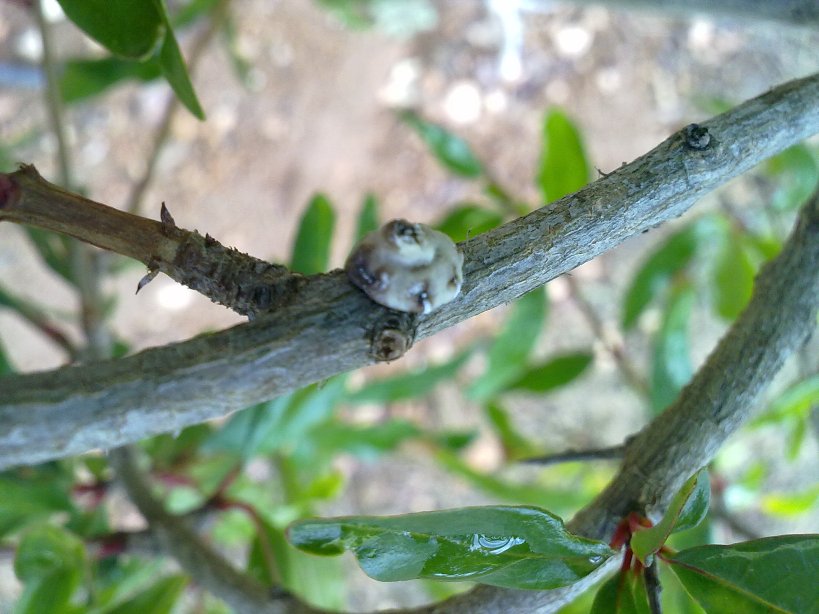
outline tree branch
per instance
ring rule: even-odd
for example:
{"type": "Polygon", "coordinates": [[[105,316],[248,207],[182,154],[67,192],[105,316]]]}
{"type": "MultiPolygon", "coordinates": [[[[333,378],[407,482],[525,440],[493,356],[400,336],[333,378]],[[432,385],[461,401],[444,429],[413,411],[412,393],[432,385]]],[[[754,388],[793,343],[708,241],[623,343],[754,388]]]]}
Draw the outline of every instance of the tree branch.
{"type": "MultiPolygon", "coordinates": [[[[609,540],[618,522],[631,511],[660,516],[670,499],[693,473],[709,463],[725,440],[743,424],[753,411],[757,398],[778,372],[787,357],[807,341],[815,330],[819,297],[819,196],[818,189],[803,209],[791,237],[778,257],[766,265],[758,276],[750,303],[672,406],[627,443],[623,467],[606,489],[566,525],[571,532],[594,539],[609,540]]],[[[462,612],[502,613],[511,611],[553,612],[573,599],[595,581],[614,568],[610,561],[605,570],[570,587],[544,592],[511,591],[482,585],[466,594],[415,612],[443,614],[462,612]]]]}
{"type": "MultiPolygon", "coordinates": [[[[396,314],[374,304],[348,282],[342,271],[310,277],[288,288],[277,311],[268,317],[221,332],[146,351],[129,358],[0,379],[0,468],[81,453],[90,449],[113,447],[210,419],[367,364],[382,354],[380,344],[395,341],[395,333],[422,338],[518,297],[641,232],[684,213],[700,197],[768,157],[819,131],[819,74],[780,86],[699,126],[676,133],[652,151],[572,195],[462,244],[466,256],[463,294],[437,312],[396,324],[396,314]]],[[[25,172],[0,176],[0,219],[22,221],[16,212],[39,199],[43,202],[27,223],[49,224],[106,229],[97,238],[113,249],[145,261],[160,255],[164,266],[175,262],[184,277],[191,262],[175,261],[186,239],[175,226],[132,217],[41,182],[27,181],[25,172]]],[[[273,286],[290,276],[277,267],[256,260],[259,267],[275,270],[273,286]]],[[[208,254],[207,240],[201,241],[201,251],[208,254]]]]}

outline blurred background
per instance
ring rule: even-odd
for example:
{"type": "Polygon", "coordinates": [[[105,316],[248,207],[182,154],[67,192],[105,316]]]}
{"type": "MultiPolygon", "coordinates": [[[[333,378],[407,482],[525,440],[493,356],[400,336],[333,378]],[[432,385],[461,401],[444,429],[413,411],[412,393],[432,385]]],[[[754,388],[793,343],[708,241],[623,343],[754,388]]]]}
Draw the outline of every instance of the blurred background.
{"type": "MultiPolygon", "coordinates": [[[[288,263],[305,213],[331,218],[326,269],[340,267],[363,223],[400,217],[441,226],[459,240],[560,197],[564,175],[591,180],[644,153],[685,125],[702,120],[786,81],[819,70],[819,32],[813,28],[727,16],[652,13],[542,1],[325,0],[198,2],[168,2],[171,15],[193,15],[175,29],[208,121],[202,122],[176,103],[166,82],[120,68],[90,69],[78,61],[105,58],[106,52],[67,21],[55,1],[43,5],[60,74],[74,187],[95,200],[157,219],[164,200],[179,226],[199,231],[257,257],[288,263]],[[135,190],[154,164],[143,192],[135,190]]],[[[613,476],[615,462],[572,463],[544,468],[514,463],[522,456],[619,444],[670,402],[748,299],[755,271],[779,246],[818,175],[816,141],[795,148],[705,199],[683,218],[622,245],[513,305],[482,315],[420,343],[399,363],[368,368],[285,400],[295,412],[318,406],[308,424],[283,430],[307,444],[259,443],[258,456],[240,458],[243,476],[231,486],[235,500],[258,502],[273,533],[301,514],[392,514],[494,502],[535,503],[569,518],[613,476]],[[517,370],[495,380],[487,374],[506,360],[517,370]]],[[[712,518],[699,538],[723,542],[770,534],[816,530],[819,498],[817,340],[786,368],[763,406],[763,418],[725,446],[712,471],[712,518]]],[[[0,223],[0,342],[11,371],[41,371],[69,363],[71,350],[84,344],[75,285],[44,260],[44,252],[22,227],[0,223]],[[43,331],[58,328],[63,343],[43,331]]],[[[45,104],[41,33],[29,2],[0,1],[0,167],[11,171],[17,162],[34,163],[46,178],[58,182],[57,147],[45,104]]],[[[242,318],[161,275],[134,297],[144,267],[106,258],[101,279],[107,325],[118,351],[133,352],[240,323],[242,318]]],[[[144,444],[158,472],[185,474],[189,482],[159,481],[173,510],[194,510],[241,449],[229,431],[236,418],[197,431],[144,444]],[[179,462],[182,449],[197,461],[179,462]]],[[[462,586],[422,582],[378,584],[350,565],[330,560],[290,581],[315,601],[360,610],[421,604],[462,586]]],[[[234,509],[211,520],[212,537],[242,562],[259,549],[259,527],[234,509]]],[[[12,568],[16,535],[0,533],[0,612],[7,612],[22,589],[12,568]]],[[[100,511],[106,530],[139,526],[139,517],[115,492],[100,511]]],[[[76,462],[68,470],[78,485],[105,481],[109,473],[76,462]]],[[[220,612],[213,599],[183,606],[220,612]]]]}

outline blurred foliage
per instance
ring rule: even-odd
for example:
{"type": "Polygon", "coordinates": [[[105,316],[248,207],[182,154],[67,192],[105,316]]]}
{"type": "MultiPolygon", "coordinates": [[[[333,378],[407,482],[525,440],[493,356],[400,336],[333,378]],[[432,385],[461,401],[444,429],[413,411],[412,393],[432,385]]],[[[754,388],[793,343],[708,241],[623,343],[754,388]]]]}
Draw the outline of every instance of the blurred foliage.
{"type": "MultiPolygon", "coordinates": [[[[542,287],[522,297],[506,310],[496,334],[473,340],[437,362],[356,383],[342,375],[237,412],[224,422],[198,425],[140,442],[144,463],[171,511],[181,514],[212,513],[209,537],[219,546],[246,548],[246,571],[265,585],[283,587],[318,607],[344,608],[348,570],[340,560],[302,553],[353,551],[368,574],[382,580],[421,578],[480,581],[520,588],[542,588],[570,583],[596,568],[611,553],[606,545],[571,536],[555,514],[570,514],[589,501],[609,480],[614,468],[572,463],[532,472],[516,471],[511,462],[544,452],[536,434],[522,428],[516,402],[523,397],[546,403],[546,396],[579,384],[594,367],[594,351],[586,346],[541,354],[551,306],[542,287]],[[305,521],[344,494],[350,466],[375,462],[408,446],[497,505],[392,517],[356,517],[305,521]],[[481,418],[481,429],[435,430],[399,408],[438,396],[443,387],[460,394],[481,418]],[[497,442],[504,466],[491,472],[474,466],[469,454],[484,436],[497,442]]],[[[794,213],[819,179],[816,147],[798,145],[768,161],[757,178],[767,198],[753,212],[729,207],[703,214],[655,238],[627,284],[619,310],[621,332],[651,348],[642,369],[651,385],[642,401],[647,417],[666,408],[692,376],[692,319],[711,317],[718,325],[732,322],[747,304],[759,266],[777,254],[794,213]]],[[[131,551],[107,518],[111,475],[105,455],[92,454],[0,473],[0,547],[15,548],[15,571],[25,590],[14,612],[107,613],[180,611],[183,593],[200,590],[150,556],[131,551]]],[[[815,602],[816,565],[799,567],[794,560],[819,560],[815,538],[791,536],[725,547],[705,546],[718,519],[708,515],[710,487],[707,473],[700,472],[681,491],[665,517],[654,528],[638,531],[633,550],[644,560],[663,556],[663,601],[680,612],[701,612],[679,583],[709,609],[741,592],[750,612],[767,598],[787,612],[815,602]],[[787,567],[787,587],[770,596],[770,571],[787,567]],[[736,579],[740,561],[751,557],[760,573],[736,579]]],[[[191,113],[203,117],[173,32],[191,26],[216,8],[217,0],[177,2],[171,15],[160,0],[145,3],[60,0],[68,16],[112,55],[65,60],[60,88],[65,102],[78,103],[127,80],[148,81],[164,76],[191,113]]],[[[469,239],[539,206],[519,200],[493,177],[467,140],[411,110],[400,115],[446,171],[478,186],[481,196],[454,205],[433,224],[458,242],[469,239]]],[[[592,174],[581,132],[564,110],[550,109],[544,115],[540,160],[535,181],[543,202],[554,201],[584,186],[592,174]]],[[[798,457],[819,401],[819,375],[798,377],[772,400],[752,426],[787,433],[787,457],[798,457]]],[[[305,206],[289,261],[293,269],[306,275],[327,271],[337,212],[330,198],[319,193],[305,206]]],[[[762,493],[767,469],[756,463],[733,486],[750,494],[755,510],[784,518],[817,510],[819,489],[811,484],[796,492],[762,493]]],[[[638,574],[613,578],[563,611],[645,611],[645,583],[638,574]]],[[[321,0],[348,23],[364,26],[402,20],[395,4],[376,0],[321,0]]],[[[26,319],[49,338],[77,314],[57,314],[0,287],[0,308],[26,319]]],[[[46,266],[73,289],[69,243],[63,237],[28,228],[25,233],[46,266]]],[[[379,227],[382,218],[377,195],[365,195],[354,228],[356,240],[379,227]]],[[[228,17],[224,38],[238,75],[246,79],[250,67],[237,55],[228,17]]],[[[13,348],[0,347],[0,377],[13,372],[13,348]]],[[[417,25],[429,19],[424,2],[406,2],[402,10],[414,12],[417,25]]],[[[224,605],[199,595],[202,612],[225,612],[224,605]]],[[[450,594],[451,589],[432,581],[422,583],[434,597],[450,594]]],[[[0,166],[8,169],[12,149],[0,147],[0,166]]],[[[128,352],[127,344],[118,342],[118,354],[128,352]]]]}

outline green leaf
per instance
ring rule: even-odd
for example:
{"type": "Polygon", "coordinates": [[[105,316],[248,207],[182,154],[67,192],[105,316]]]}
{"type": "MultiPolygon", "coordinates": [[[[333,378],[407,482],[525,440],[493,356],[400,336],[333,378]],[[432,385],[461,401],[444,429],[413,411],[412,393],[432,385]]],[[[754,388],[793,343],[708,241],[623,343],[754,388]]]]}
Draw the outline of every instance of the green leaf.
{"type": "Polygon", "coordinates": [[[183,575],[172,575],[159,580],[151,586],[115,607],[105,610],[105,614],[142,614],[146,612],[153,614],[170,614],[181,596],[189,580],[183,575]]]}
{"type": "Polygon", "coordinates": [[[500,225],[503,221],[503,217],[495,212],[476,205],[467,204],[455,208],[450,211],[444,220],[437,224],[435,228],[446,234],[455,242],[460,242],[472,237],[479,235],[500,225]]]}
{"type": "Polygon", "coordinates": [[[734,320],[744,309],[751,297],[756,269],[748,254],[743,235],[733,230],[724,239],[717,257],[713,280],[714,308],[717,314],[723,318],[730,321],[734,320]]]}
{"type": "Polygon", "coordinates": [[[637,574],[627,570],[610,578],[599,588],[590,612],[592,614],[650,614],[644,578],[643,573],[637,574]]]}
{"type": "Polygon", "coordinates": [[[92,60],[70,60],[65,63],[59,80],[59,85],[62,98],[65,102],[70,103],[85,99],[99,94],[121,81],[132,79],[144,82],[152,81],[162,75],[162,71],[157,61],[138,62],[112,57],[92,60]]]}
{"type": "Polygon", "coordinates": [[[441,364],[428,367],[415,372],[406,373],[370,382],[348,395],[347,400],[354,403],[390,403],[415,398],[421,398],[429,394],[439,383],[453,378],[470,356],[471,350],[462,352],[449,361],[441,364]]]}
{"type": "Polygon", "coordinates": [[[143,0],[58,0],[67,17],[92,38],[115,54],[132,59],[146,58],[154,52],[165,34],[165,22],[162,12],[154,3],[143,0]]]}
{"type": "Polygon", "coordinates": [[[26,582],[47,576],[56,571],[80,569],[84,563],[84,548],[82,543],[77,537],[58,527],[44,524],[33,528],[24,534],[17,549],[14,564],[15,573],[21,581],[26,582]]]}
{"type": "MultiPolygon", "coordinates": [[[[4,345],[0,341],[0,377],[1,377],[13,374],[15,372],[6,354],[4,345]]],[[[2,524],[2,513],[0,510],[0,525],[2,524]]],[[[2,536],[2,527],[0,526],[0,537],[2,536]]]]}
{"type": "Polygon", "coordinates": [[[324,194],[318,194],[312,198],[306,210],[302,216],[293,250],[291,267],[294,272],[310,275],[326,271],[328,267],[330,247],[335,221],[335,213],[329,200],[324,194]]]}
{"type": "Polygon", "coordinates": [[[59,568],[43,576],[36,577],[25,583],[23,593],[14,610],[14,614],[41,614],[45,613],[54,614],[82,614],[82,609],[71,605],[70,601],[80,582],[81,577],[79,568],[59,568]]]}
{"type": "MultiPolygon", "coordinates": [[[[201,120],[206,118],[191,82],[185,62],[180,49],[169,23],[166,34],[159,55],[159,64],[163,74],[179,100],[194,116],[201,120]]],[[[161,9],[164,16],[164,7],[161,0],[154,0],[155,4],[161,9]]],[[[168,18],[165,16],[166,24],[168,18]]]]}
{"type": "Polygon", "coordinates": [[[630,545],[634,553],[643,564],[647,564],[647,558],[660,550],[665,543],[671,533],[692,528],[698,525],[706,516],[710,500],[710,481],[706,470],[700,470],[688,480],[681,490],[676,494],[662,520],[654,526],[634,533],[631,538],[630,545]]]}
{"type": "Polygon", "coordinates": [[[760,539],[727,546],[713,545],[701,546],[679,552],[667,562],[692,596],[709,612],[741,612],[745,614],[780,612],[798,614],[815,613],[819,598],[819,535],[789,535],[760,539]]]}
{"type": "Polygon", "coordinates": [[[527,360],[537,340],[545,321],[547,305],[543,288],[538,288],[522,297],[515,303],[500,332],[490,348],[487,356],[488,364],[486,372],[471,385],[467,395],[474,401],[486,401],[504,389],[510,383],[520,377],[527,367],[527,360]]]}
{"type": "Polygon", "coordinates": [[[458,175],[471,178],[480,176],[483,172],[482,165],[473,153],[469,145],[465,140],[436,124],[426,121],[412,111],[406,111],[400,115],[401,119],[415,130],[429,148],[432,153],[445,168],[458,175]]]}
{"type": "Polygon", "coordinates": [[[594,356],[590,353],[578,352],[563,355],[550,359],[544,363],[533,367],[524,372],[519,378],[507,386],[505,390],[522,390],[539,393],[544,393],[566,385],[581,375],[591,363],[594,356]]]}
{"type": "Polygon", "coordinates": [[[260,529],[251,545],[248,561],[248,572],[265,585],[270,585],[275,576],[285,589],[297,595],[315,607],[333,611],[342,611],[346,605],[345,561],[315,557],[298,550],[288,543],[282,530],[263,520],[260,529]]]}
{"type": "Polygon", "coordinates": [[[365,198],[358,216],[355,242],[357,243],[363,239],[366,235],[375,230],[380,226],[379,221],[378,209],[379,207],[377,198],[374,194],[368,193],[365,198]]]}
{"type": "Polygon", "coordinates": [[[518,432],[513,425],[506,409],[497,402],[491,401],[484,406],[486,416],[492,428],[499,438],[504,448],[507,457],[512,458],[521,458],[534,453],[537,448],[534,444],[518,432]]]}
{"type": "Polygon", "coordinates": [[[74,508],[66,492],[69,487],[65,480],[58,476],[32,476],[25,478],[17,478],[10,474],[0,475],[0,537],[18,529],[28,524],[42,520],[55,512],[71,512],[74,508]]]}
{"type": "Polygon", "coordinates": [[[775,191],[772,199],[774,208],[783,211],[793,210],[801,206],[809,197],[819,180],[819,163],[813,149],[804,144],[798,144],[785,150],[768,160],[766,164],[766,171],[778,180],[781,187],[775,191]]]}
{"type": "Polygon", "coordinates": [[[793,385],[780,394],[771,402],[766,410],[752,422],[753,427],[769,424],[775,424],[787,419],[796,419],[800,420],[807,419],[813,407],[819,404],[819,375],[813,375],[793,385]]]}
{"type": "Polygon", "coordinates": [[[816,508],[819,503],[819,484],[815,484],[801,491],[792,493],[773,493],[765,495],[762,499],[761,504],[762,510],[768,514],[783,517],[792,517],[800,515],[816,508]]]}
{"type": "Polygon", "coordinates": [[[686,283],[675,290],[671,296],[663,316],[663,322],[655,337],[653,345],[650,399],[652,409],[655,413],[659,413],[675,401],[680,391],[690,380],[693,374],[693,368],[691,364],[688,327],[695,296],[693,288],[686,283]]]}
{"type": "Polygon", "coordinates": [[[347,550],[353,551],[365,573],[378,581],[396,581],[420,578],[443,580],[468,580],[510,588],[546,589],[569,585],[591,573],[613,554],[606,544],[578,537],[568,532],[559,518],[540,508],[496,506],[468,508],[386,517],[351,517],[297,521],[288,528],[288,540],[298,548],[316,554],[334,555],[347,550]]]}
{"type": "Polygon", "coordinates": [[[696,225],[692,224],[669,237],[657,247],[636,273],[627,291],[623,306],[622,325],[624,329],[629,330],[637,323],[638,319],[650,302],[668,287],[673,277],[688,266],[696,252],[699,231],[696,225]]]}
{"type": "Polygon", "coordinates": [[[543,127],[543,141],[540,168],[537,181],[545,203],[552,202],[585,186],[589,182],[590,171],[579,130],[564,112],[554,108],[547,113],[543,127]]]}
{"type": "Polygon", "coordinates": [[[326,455],[335,455],[341,452],[346,452],[368,460],[374,459],[387,452],[394,450],[405,441],[419,436],[423,433],[418,427],[409,422],[401,420],[390,420],[384,423],[367,426],[360,426],[349,424],[339,421],[333,421],[323,424],[309,435],[309,444],[314,450],[316,455],[320,452],[326,455]]]}

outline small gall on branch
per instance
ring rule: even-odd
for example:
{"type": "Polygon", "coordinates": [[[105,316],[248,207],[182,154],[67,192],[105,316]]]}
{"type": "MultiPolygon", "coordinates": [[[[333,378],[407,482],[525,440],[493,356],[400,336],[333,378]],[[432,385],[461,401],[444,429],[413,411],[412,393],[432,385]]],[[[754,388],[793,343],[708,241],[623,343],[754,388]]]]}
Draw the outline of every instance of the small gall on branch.
{"type": "Polygon", "coordinates": [[[345,267],[348,276],[352,283],[363,291],[376,303],[401,312],[426,314],[453,300],[460,292],[463,279],[462,269],[464,256],[453,241],[446,235],[423,224],[411,223],[403,219],[397,219],[366,235],[353,250],[347,260],[345,267]]]}

